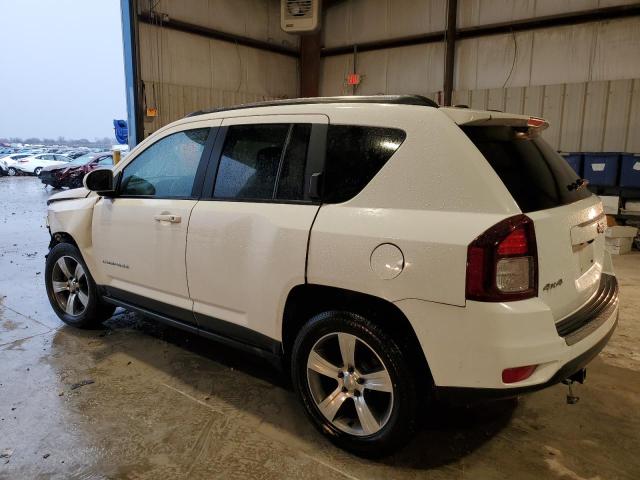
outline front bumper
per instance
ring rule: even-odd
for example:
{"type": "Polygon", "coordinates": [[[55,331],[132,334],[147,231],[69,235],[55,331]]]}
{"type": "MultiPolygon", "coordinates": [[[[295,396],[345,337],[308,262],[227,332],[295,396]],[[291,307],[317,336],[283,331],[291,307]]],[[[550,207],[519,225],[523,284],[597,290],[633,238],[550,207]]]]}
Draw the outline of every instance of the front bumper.
{"type": "Polygon", "coordinates": [[[51,185],[51,184],[56,182],[55,178],[52,172],[46,171],[42,171],[39,177],[42,183],[46,185],[51,185]]]}
{"type": "Polygon", "coordinates": [[[445,396],[456,396],[458,391],[464,396],[489,397],[507,397],[543,388],[563,380],[582,368],[603,349],[617,324],[618,310],[617,283],[614,276],[603,276],[600,291],[578,311],[556,323],[550,309],[539,298],[507,303],[488,303],[468,301],[464,308],[411,299],[395,302],[412,324],[427,359],[436,388],[445,396]],[[527,365],[538,365],[530,377],[517,383],[505,384],[502,380],[502,370],[527,365]]]}

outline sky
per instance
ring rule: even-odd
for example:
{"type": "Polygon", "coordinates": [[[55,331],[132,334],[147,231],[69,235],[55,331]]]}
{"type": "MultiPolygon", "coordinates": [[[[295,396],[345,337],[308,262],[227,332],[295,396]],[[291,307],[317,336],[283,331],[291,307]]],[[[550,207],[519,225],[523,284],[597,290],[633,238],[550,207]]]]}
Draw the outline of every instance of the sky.
{"type": "Polygon", "coordinates": [[[0,0],[0,137],[80,138],[113,137],[113,119],[126,119],[126,109],[121,25],[119,0],[0,0]]]}

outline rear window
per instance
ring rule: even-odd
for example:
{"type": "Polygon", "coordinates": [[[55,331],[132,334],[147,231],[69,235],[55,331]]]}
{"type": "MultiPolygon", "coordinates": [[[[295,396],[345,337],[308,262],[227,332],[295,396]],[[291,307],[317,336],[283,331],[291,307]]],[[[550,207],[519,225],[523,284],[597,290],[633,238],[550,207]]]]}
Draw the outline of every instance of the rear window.
{"type": "Polygon", "coordinates": [[[323,202],[336,203],[344,202],[354,197],[369,183],[401,145],[407,135],[400,129],[349,125],[330,125],[328,129],[325,173],[326,177],[324,188],[323,202]]]}
{"type": "Polygon", "coordinates": [[[579,178],[571,166],[540,137],[532,138],[520,138],[517,130],[510,127],[463,127],[462,129],[484,156],[505,185],[520,208],[525,213],[562,206],[590,197],[591,193],[586,187],[576,188],[576,182],[579,178]]]}

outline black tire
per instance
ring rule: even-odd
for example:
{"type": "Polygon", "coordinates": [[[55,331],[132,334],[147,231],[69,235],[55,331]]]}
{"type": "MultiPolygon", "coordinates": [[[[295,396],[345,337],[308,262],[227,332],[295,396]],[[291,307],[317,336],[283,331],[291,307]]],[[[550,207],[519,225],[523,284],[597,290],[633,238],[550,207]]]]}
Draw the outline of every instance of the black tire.
{"type": "Polygon", "coordinates": [[[101,299],[94,281],[79,250],[75,246],[68,243],[59,243],[51,249],[46,259],[45,276],[45,283],[49,301],[54,311],[61,320],[69,325],[79,328],[95,328],[113,315],[116,307],[106,303],[101,299]],[[54,274],[59,274],[54,266],[61,259],[68,264],[69,260],[62,257],[69,257],[82,266],[84,274],[80,282],[88,300],[82,310],[75,315],[70,314],[62,308],[60,301],[54,291],[54,274]]]}
{"type": "MultiPolygon", "coordinates": [[[[415,370],[411,364],[409,355],[405,355],[399,347],[403,343],[403,339],[397,339],[385,332],[379,325],[357,314],[340,311],[331,311],[316,315],[302,328],[295,341],[292,351],[292,363],[291,370],[293,385],[315,427],[335,444],[343,449],[364,457],[376,457],[389,454],[406,444],[412,437],[416,429],[418,397],[415,370]],[[358,435],[348,433],[326,418],[319,409],[313,395],[307,371],[307,361],[312,348],[320,341],[340,332],[355,336],[375,353],[388,372],[392,387],[392,400],[390,410],[386,417],[386,423],[375,433],[368,435],[362,433],[358,435]]],[[[338,408],[336,418],[342,414],[342,408],[351,408],[346,399],[343,406],[338,408]]],[[[368,393],[362,392],[363,400],[368,393]]],[[[358,355],[354,354],[357,363],[358,355]]]]}
{"type": "Polygon", "coordinates": [[[35,176],[39,176],[40,172],[42,171],[42,167],[38,167],[36,168],[35,168],[33,173],[34,173],[35,176]]]}

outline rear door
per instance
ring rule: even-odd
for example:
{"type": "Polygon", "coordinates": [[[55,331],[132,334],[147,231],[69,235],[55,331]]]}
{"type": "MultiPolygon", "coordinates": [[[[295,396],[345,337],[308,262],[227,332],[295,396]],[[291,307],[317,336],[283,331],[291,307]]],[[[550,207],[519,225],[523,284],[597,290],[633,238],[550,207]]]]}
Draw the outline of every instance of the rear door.
{"type": "Polygon", "coordinates": [[[583,305],[597,291],[605,263],[604,234],[606,220],[599,198],[588,191],[586,186],[568,164],[540,137],[527,135],[523,130],[504,126],[462,126],[463,130],[481,152],[505,185],[522,211],[534,221],[539,269],[538,295],[551,309],[556,320],[563,318],[583,305]]]}
{"type": "Polygon", "coordinates": [[[222,334],[264,349],[271,349],[280,338],[281,315],[289,291],[296,285],[305,283],[306,254],[310,229],[320,205],[310,199],[308,185],[312,173],[319,172],[324,158],[324,139],[329,118],[321,115],[271,115],[224,119],[204,186],[203,198],[193,209],[189,225],[189,235],[186,256],[189,288],[196,318],[201,329],[222,334]]]}

